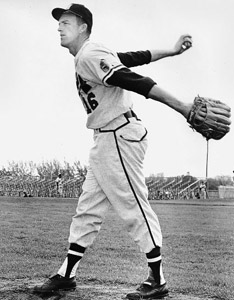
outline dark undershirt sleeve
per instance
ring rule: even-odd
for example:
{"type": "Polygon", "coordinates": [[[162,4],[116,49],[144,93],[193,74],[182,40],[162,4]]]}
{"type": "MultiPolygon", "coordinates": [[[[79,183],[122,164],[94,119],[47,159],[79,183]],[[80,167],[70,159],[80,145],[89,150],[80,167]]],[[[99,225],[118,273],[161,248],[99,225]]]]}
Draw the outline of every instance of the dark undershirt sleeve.
{"type": "Polygon", "coordinates": [[[115,71],[111,77],[107,79],[107,83],[110,85],[120,87],[120,88],[134,92],[146,97],[146,99],[151,89],[156,83],[151,78],[142,76],[138,74],[133,72],[127,68],[122,68],[121,70],[115,71]]]}
{"type": "Polygon", "coordinates": [[[118,52],[117,54],[120,60],[123,65],[129,68],[132,67],[140,66],[145,64],[149,64],[151,61],[151,54],[149,50],[144,51],[129,52],[121,53],[123,52],[118,52]]]}

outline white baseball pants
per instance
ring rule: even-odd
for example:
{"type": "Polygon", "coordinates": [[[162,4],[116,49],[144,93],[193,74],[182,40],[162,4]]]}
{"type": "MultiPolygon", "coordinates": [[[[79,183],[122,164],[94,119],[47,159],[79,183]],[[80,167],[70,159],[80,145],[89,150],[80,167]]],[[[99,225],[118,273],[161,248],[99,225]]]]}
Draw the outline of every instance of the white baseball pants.
{"type": "Polygon", "coordinates": [[[94,132],[94,145],[90,152],[89,165],[87,176],[83,186],[83,192],[80,197],[78,203],[75,216],[73,217],[70,229],[69,243],[76,243],[83,247],[88,247],[92,244],[100,229],[110,205],[123,220],[130,235],[139,246],[142,252],[147,253],[157,246],[162,247],[162,236],[159,222],[157,216],[152,209],[148,200],[148,192],[143,171],[143,162],[147,145],[147,132],[141,122],[134,117],[128,119],[123,114],[105,127],[94,132]]]}

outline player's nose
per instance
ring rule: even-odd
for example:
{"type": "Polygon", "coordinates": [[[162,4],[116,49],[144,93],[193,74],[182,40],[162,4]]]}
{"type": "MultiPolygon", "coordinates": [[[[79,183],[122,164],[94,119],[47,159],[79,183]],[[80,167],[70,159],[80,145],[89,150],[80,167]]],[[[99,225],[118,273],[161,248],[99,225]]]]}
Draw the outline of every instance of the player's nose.
{"type": "Polygon", "coordinates": [[[59,24],[58,29],[59,33],[60,32],[62,31],[61,24],[59,24]]]}

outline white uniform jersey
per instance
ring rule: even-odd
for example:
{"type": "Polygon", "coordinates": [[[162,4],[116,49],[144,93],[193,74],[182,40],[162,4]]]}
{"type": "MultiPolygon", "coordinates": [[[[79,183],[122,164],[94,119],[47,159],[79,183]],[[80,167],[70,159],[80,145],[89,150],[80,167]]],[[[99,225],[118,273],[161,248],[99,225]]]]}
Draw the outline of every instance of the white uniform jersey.
{"type": "Polygon", "coordinates": [[[97,129],[106,126],[111,121],[132,108],[132,102],[129,96],[129,92],[118,87],[108,85],[107,80],[112,76],[115,71],[125,67],[120,61],[116,53],[113,52],[102,45],[88,40],[84,44],[75,57],[75,65],[77,85],[78,92],[88,115],[87,123],[87,127],[91,129],[97,129]]]}

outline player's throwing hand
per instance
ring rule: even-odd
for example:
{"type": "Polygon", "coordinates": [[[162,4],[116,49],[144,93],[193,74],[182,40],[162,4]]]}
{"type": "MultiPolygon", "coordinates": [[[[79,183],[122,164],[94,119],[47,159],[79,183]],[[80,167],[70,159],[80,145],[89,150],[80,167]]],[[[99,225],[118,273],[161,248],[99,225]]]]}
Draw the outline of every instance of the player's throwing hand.
{"type": "Polygon", "coordinates": [[[180,37],[176,43],[174,47],[174,50],[175,54],[180,54],[192,47],[192,42],[193,44],[192,37],[192,36],[188,34],[187,34],[180,36],[180,37]]]}

